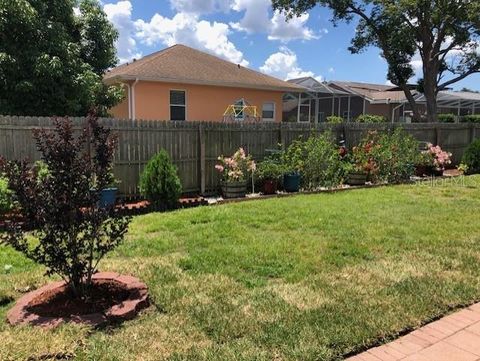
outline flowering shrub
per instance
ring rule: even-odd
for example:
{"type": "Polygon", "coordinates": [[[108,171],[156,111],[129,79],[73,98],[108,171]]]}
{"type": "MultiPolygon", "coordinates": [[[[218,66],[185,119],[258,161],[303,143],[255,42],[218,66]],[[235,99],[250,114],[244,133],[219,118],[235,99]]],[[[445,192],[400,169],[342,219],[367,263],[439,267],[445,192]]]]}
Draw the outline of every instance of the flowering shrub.
{"type": "Polygon", "coordinates": [[[377,168],[377,166],[373,157],[372,150],[375,145],[374,139],[367,138],[358,145],[352,148],[351,159],[353,166],[353,170],[356,172],[369,174],[375,172],[377,168]]]}
{"type": "Polygon", "coordinates": [[[414,172],[414,166],[418,156],[418,142],[411,136],[405,133],[402,129],[398,128],[392,133],[379,133],[375,131],[369,132],[366,137],[362,140],[358,146],[353,148],[350,158],[355,172],[366,172],[372,182],[382,182],[397,183],[408,179],[414,172]]]}
{"type": "Polygon", "coordinates": [[[444,170],[446,165],[451,164],[451,158],[452,154],[448,152],[443,151],[439,145],[435,146],[430,143],[427,146],[427,150],[423,151],[423,153],[427,161],[427,166],[433,166],[437,170],[444,170]]]}
{"type": "Polygon", "coordinates": [[[239,148],[231,157],[227,157],[221,156],[218,158],[219,164],[216,165],[215,168],[221,175],[224,182],[242,182],[246,180],[249,173],[254,172],[256,168],[256,164],[253,160],[249,154],[248,156],[243,148],[239,148]]]}

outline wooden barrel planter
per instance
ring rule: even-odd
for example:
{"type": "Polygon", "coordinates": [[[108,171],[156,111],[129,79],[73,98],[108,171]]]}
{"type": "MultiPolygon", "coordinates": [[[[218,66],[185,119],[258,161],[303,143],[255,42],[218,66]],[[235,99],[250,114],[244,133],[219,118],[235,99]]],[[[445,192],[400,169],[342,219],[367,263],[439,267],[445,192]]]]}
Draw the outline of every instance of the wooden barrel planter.
{"type": "Polygon", "coordinates": [[[246,196],[247,188],[247,183],[245,182],[222,182],[222,185],[221,183],[223,197],[227,199],[236,198],[243,198],[246,196]]]}
{"type": "Polygon", "coordinates": [[[359,172],[357,173],[351,173],[348,175],[348,179],[347,183],[350,185],[354,186],[358,186],[365,185],[365,184],[367,180],[367,174],[365,173],[359,172]]]}

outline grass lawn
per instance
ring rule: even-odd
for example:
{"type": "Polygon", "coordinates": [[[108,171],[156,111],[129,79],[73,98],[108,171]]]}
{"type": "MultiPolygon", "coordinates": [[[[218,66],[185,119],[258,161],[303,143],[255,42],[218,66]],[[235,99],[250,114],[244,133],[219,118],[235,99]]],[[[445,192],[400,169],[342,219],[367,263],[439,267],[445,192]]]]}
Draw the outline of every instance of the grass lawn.
{"type": "MultiPolygon", "coordinates": [[[[149,285],[153,305],[138,318],[115,328],[95,331],[83,326],[67,325],[53,331],[27,327],[10,327],[4,322],[0,323],[0,360],[43,360],[72,357],[81,360],[338,360],[347,354],[394,337],[401,331],[415,327],[458,306],[480,300],[480,176],[465,178],[463,185],[450,181],[434,185],[409,185],[351,191],[332,194],[307,195],[177,211],[166,214],[152,214],[135,218],[126,242],[100,265],[102,270],[113,270],[139,277],[149,285]]],[[[48,282],[43,276],[43,270],[7,248],[0,248],[0,318],[4,319],[7,311],[26,289],[32,289],[48,282]],[[14,267],[8,275],[4,270],[6,263],[14,267]]]]}

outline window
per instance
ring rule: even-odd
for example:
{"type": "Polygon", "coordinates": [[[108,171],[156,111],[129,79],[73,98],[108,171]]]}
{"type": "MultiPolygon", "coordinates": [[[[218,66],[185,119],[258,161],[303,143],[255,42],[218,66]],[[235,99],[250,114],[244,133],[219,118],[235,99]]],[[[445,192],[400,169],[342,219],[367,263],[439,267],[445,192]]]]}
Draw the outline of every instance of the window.
{"type": "Polygon", "coordinates": [[[178,90],[170,90],[170,119],[173,121],[186,121],[186,92],[178,90]]]}
{"type": "Polygon", "coordinates": [[[262,109],[262,119],[265,121],[274,121],[275,119],[275,103],[273,102],[266,102],[268,103],[264,103],[262,109]]]}
{"type": "Polygon", "coordinates": [[[244,109],[245,103],[244,99],[239,99],[234,103],[235,113],[235,120],[240,121],[244,120],[244,109]]]}

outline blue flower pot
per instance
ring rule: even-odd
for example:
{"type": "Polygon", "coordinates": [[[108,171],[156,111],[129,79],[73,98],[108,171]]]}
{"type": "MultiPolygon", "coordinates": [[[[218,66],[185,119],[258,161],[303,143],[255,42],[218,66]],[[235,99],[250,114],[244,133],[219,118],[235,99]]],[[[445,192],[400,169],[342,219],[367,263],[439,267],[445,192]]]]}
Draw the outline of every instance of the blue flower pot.
{"type": "Polygon", "coordinates": [[[296,173],[292,173],[288,174],[285,174],[283,179],[283,183],[285,191],[288,192],[298,192],[300,188],[300,182],[301,178],[300,174],[296,173]]]}
{"type": "Polygon", "coordinates": [[[116,203],[116,198],[118,190],[118,188],[105,188],[107,189],[102,189],[100,192],[99,205],[101,208],[105,208],[114,207],[116,203]]]}

